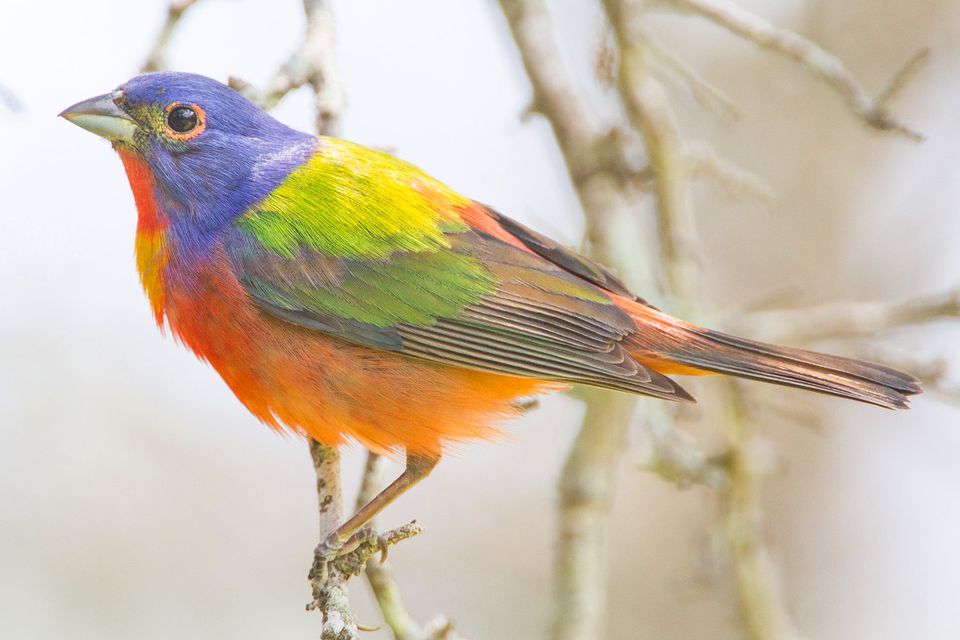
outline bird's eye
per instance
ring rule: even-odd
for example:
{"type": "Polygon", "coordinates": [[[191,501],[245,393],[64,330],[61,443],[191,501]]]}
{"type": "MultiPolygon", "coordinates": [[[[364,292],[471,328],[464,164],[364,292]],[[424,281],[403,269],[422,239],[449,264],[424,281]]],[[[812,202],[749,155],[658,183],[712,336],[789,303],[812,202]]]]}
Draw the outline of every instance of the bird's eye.
{"type": "Polygon", "coordinates": [[[174,131],[178,133],[188,133],[197,127],[199,123],[199,117],[194,109],[186,106],[179,106],[172,109],[167,115],[167,125],[174,131]]]}
{"type": "Polygon", "coordinates": [[[174,103],[167,107],[164,118],[164,123],[167,130],[167,135],[178,140],[188,140],[202,133],[205,128],[205,113],[199,106],[174,103]]]}

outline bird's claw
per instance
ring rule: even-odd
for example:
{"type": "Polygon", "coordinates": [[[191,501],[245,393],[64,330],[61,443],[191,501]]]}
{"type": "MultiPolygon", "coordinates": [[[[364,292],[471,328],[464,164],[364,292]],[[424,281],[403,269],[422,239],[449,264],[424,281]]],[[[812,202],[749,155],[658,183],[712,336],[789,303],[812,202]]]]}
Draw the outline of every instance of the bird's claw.
{"type": "MultiPolygon", "coordinates": [[[[380,556],[380,564],[386,561],[388,553],[388,545],[384,537],[378,534],[370,525],[362,528],[344,542],[334,533],[323,540],[316,548],[314,552],[314,563],[307,577],[314,583],[323,584],[327,582],[330,572],[330,568],[335,562],[348,556],[364,545],[372,543],[378,548],[380,556]]],[[[353,574],[358,574],[363,568],[369,555],[364,553],[363,557],[358,557],[357,562],[347,566],[344,573],[353,574]]]]}

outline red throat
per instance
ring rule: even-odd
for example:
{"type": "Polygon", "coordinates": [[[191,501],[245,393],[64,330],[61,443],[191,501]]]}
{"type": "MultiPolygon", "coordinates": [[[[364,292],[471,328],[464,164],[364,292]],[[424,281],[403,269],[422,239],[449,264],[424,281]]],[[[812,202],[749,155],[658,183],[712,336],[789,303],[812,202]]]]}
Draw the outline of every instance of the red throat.
{"type": "Polygon", "coordinates": [[[121,148],[117,150],[123,163],[133,194],[138,214],[135,248],[137,266],[142,285],[149,299],[157,323],[162,329],[165,299],[163,276],[167,261],[166,238],[167,219],[159,209],[154,197],[155,183],[151,170],[143,160],[133,151],[121,148]]]}

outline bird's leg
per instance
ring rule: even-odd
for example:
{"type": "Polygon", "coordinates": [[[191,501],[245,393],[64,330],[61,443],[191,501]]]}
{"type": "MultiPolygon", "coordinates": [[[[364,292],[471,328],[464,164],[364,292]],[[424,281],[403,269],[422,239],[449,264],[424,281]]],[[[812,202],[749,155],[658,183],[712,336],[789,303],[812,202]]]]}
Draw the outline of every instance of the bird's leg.
{"type": "MultiPolygon", "coordinates": [[[[430,474],[440,460],[440,455],[422,455],[408,454],[404,471],[394,481],[324,539],[315,550],[315,558],[311,576],[321,577],[326,574],[328,564],[342,554],[377,535],[365,525],[402,494],[430,474]]],[[[385,545],[381,546],[385,556],[385,545]]]]}

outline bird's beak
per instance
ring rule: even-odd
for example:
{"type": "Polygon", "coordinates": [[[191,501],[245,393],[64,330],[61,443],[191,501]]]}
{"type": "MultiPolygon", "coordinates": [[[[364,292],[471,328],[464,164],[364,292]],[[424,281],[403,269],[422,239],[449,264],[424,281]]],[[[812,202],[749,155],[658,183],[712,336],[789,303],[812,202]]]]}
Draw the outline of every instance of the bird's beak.
{"type": "Polygon", "coordinates": [[[69,107],[59,114],[72,123],[95,134],[114,142],[132,142],[137,128],[135,121],[117,105],[116,101],[121,95],[121,91],[115,91],[79,102],[69,107]]]}

